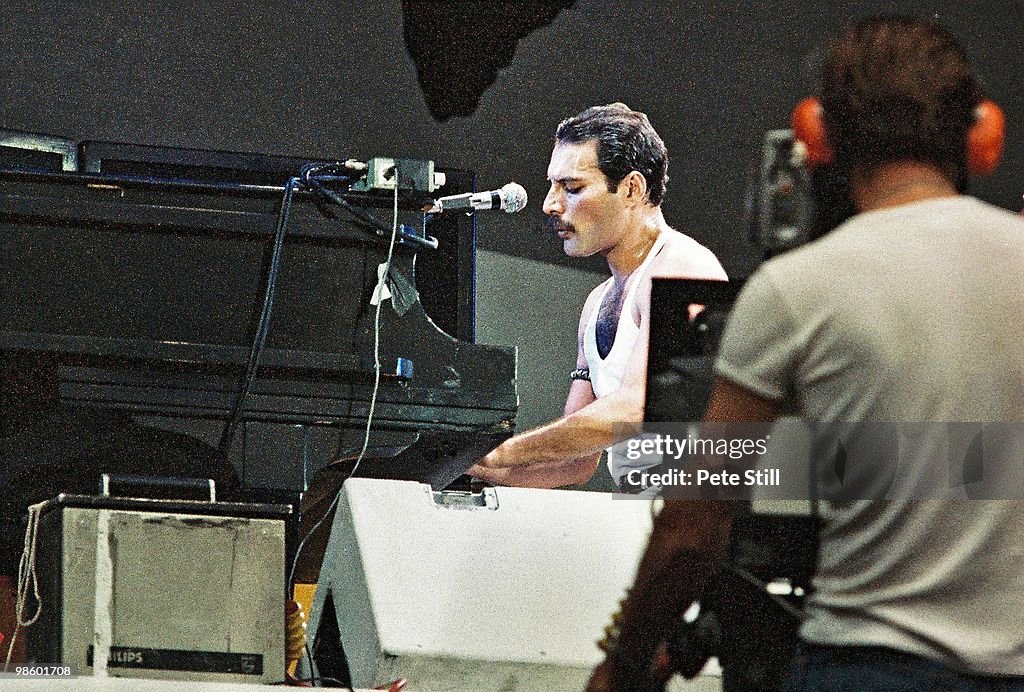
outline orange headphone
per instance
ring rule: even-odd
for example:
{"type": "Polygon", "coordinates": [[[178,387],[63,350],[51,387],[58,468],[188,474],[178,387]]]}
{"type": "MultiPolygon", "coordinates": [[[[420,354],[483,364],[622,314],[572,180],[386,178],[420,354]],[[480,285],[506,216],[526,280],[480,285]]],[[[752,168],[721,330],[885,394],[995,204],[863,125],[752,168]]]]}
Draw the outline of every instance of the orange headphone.
{"type": "MultiPolygon", "coordinates": [[[[1005,138],[1005,117],[1000,107],[991,100],[983,100],[975,107],[975,121],[968,132],[966,144],[968,173],[975,176],[990,175],[998,165],[1003,149],[1005,138]]],[[[810,167],[831,163],[834,155],[829,145],[822,115],[822,105],[816,97],[809,97],[802,100],[793,111],[791,122],[795,138],[804,144],[807,150],[806,159],[810,167]]]]}

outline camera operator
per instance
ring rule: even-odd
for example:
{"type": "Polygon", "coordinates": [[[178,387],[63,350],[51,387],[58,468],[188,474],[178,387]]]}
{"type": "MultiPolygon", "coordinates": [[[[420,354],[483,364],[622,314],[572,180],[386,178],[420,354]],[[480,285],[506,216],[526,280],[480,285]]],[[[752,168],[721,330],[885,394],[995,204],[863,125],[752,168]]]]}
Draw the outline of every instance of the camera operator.
{"type": "MultiPolygon", "coordinates": [[[[964,502],[930,496],[925,481],[951,462],[942,426],[955,421],[1018,423],[1024,419],[1024,220],[963,194],[970,174],[982,174],[994,167],[1002,141],[1002,114],[983,95],[956,38],[935,23],[906,17],[876,17],[858,23],[833,43],[825,65],[820,96],[802,109],[812,126],[797,134],[809,145],[811,161],[829,162],[846,177],[857,214],[823,238],[766,262],[748,281],[733,310],[716,363],[717,378],[705,419],[712,423],[770,422],[790,409],[814,425],[848,422],[918,425],[919,434],[899,450],[899,465],[908,489],[862,502],[828,502],[824,508],[819,561],[788,689],[839,690],[1024,689],[1024,581],[1019,574],[1024,515],[1019,509],[1020,488],[1004,488],[1001,497],[964,502]]],[[[695,599],[726,548],[736,501],[668,501],[657,521],[606,661],[595,671],[589,690],[661,690],[652,661],[675,616],[695,599]]]]}

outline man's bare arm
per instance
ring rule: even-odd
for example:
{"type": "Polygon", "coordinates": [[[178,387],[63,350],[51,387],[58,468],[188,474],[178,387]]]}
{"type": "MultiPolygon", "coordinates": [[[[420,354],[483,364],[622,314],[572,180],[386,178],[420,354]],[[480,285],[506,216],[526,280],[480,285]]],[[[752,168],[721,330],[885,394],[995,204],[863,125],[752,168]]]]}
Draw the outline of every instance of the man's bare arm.
{"type": "MultiPolygon", "coordinates": [[[[615,442],[628,436],[621,428],[620,423],[637,425],[642,421],[645,386],[647,351],[646,317],[649,311],[649,291],[642,301],[644,310],[639,314],[641,334],[627,364],[620,388],[598,400],[588,382],[580,391],[590,395],[574,397],[572,388],[562,418],[510,438],[481,461],[481,465],[494,469],[519,466],[549,465],[597,457],[606,448],[615,442]]],[[[577,367],[588,367],[584,349],[585,330],[592,311],[598,310],[603,287],[597,286],[588,299],[579,322],[577,367]]],[[[574,388],[582,383],[574,382],[574,388]]]]}
{"type": "MultiPolygon", "coordinates": [[[[590,409],[598,400],[589,381],[574,380],[570,383],[561,419],[508,439],[466,472],[471,475],[494,483],[524,487],[555,487],[588,482],[597,468],[604,445],[588,448],[586,435],[593,434],[586,419],[564,423],[590,409]]],[[[601,294],[600,286],[591,292],[583,309],[577,334],[577,369],[587,369],[588,363],[583,344],[585,332],[592,310],[596,310],[601,294]]]]}
{"type": "Polygon", "coordinates": [[[494,469],[477,464],[466,472],[493,484],[516,487],[553,488],[569,485],[576,485],[588,482],[599,464],[601,456],[599,452],[591,457],[580,458],[549,464],[535,464],[527,466],[517,466],[494,469]]]}
{"type": "MultiPolygon", "coordinates": [[[[638,288],[634,316],[640,329],[640,335],[628,362],[620,388],[598,400],[589,385],[580,388],[589,395],[576,399],[571,388],[563,418],[510,438],[470,469],[469,473],[498,483],[542,487],[584,482],[591,476],[604,449],[638,432],[644,416],[649,333],[651,283],[646,279],[638,288]]],[[[651,268],[651,276],[727,280],[725,272],[712,253],[684,236],[668,230],[679,239],[661,254],[651,268]]],[[[583,346],[585,331],[592,310],[597,310],[602,292],[600,285],[590,294],[581,316],[578,332],[578,367],[587,367],[583,346]]]]}
{"type": "MultiPolygon", "coordinates": [[[[640,564],[635,582],[623,607],[619,638],[613,653],[603,666],[610,668],[594,679],[610,679],[612,690],[641,690],[660,643],[668,636],[674,619],[699,597],[704,585],[721,560],[727,545],[735,502],[718,500],[668,500],[655,521],[651,537],[640,564]]],[[[714,423],[747,422],[772,422],[782,413],[779,404],[755,394],[723,378],[717,378],[704,421],[714,423]]],[[[657,684],[649,680],[653,688],[657,689],[657,684]]]]}
{"type": "MultiPolygon", "coordinates": [[[[539,463],[523,466],[510,466],[498,468],[477,464],[467,472],[493,484],[521,487],[551,488],[584,483],[592,476],[599,463],[601,452],[588,456],[561,460],[550,463],[539,463]]],[[[567,416],[595,401],[594,394],[588,381],[576,380],[571,383],[564,411],[567,416]]]]}

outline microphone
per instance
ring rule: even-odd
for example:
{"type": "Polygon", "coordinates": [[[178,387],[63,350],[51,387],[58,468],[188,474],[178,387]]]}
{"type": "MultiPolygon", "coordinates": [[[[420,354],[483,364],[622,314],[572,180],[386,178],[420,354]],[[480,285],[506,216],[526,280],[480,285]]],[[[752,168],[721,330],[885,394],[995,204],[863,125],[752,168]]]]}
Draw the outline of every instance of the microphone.
{"type": "Polygon", "coordinates": [[[527,191],[517,183],[511,182],[496,190],[473,193],[467,193],[438,198],[427,211],[434,213],[458,210],[466,210],[469,214],[479,210],[496,209],[501,209],[508,213],[514,213],[522,210],[527,204],[527,191]]]}

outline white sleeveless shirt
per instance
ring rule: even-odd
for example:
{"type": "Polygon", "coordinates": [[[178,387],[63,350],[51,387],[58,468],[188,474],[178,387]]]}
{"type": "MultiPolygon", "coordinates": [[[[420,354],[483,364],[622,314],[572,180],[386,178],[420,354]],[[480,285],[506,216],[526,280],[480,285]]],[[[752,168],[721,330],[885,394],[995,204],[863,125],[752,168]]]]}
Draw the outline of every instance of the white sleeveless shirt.
{"type": "MultiPolygon", "coordinates": [[[[612,347],[605,358],[601,358],[597,345],[596,332],[598,315],[606,294],[613,284],[613,276],[606,280],[595,307],[591,311],[585,330],[583,347],[590,373],[592,388],[596,397],[601,398],[619,389],[622,382],[627,364],[635,348],[640,330],[633,317],[636,294],[641,283],[647,275],[651,264],[665,244],[667,233],[661,232],[640,266],[628,277],[623,301],[612,347]]],[[[621,487],[625,475],[632,469],[643,470],[659,463],[649,455],[635,462],[630,462],[621,455],[614,455],[609,452],[607,459],[608,470],[615,483],[621,487]]],[[[659,488],[653,487],[643,493],[652,497],[657,494],[659,488]]]]}
{"type": "Polygon", "coordinates": [[[666,233],[660,233],[641,265],[628,278],[623,301],[612,347],[605,358],[600,357],[596,337],[597,321],[601,306],[608,291],[612,287],[614,279],[611,277],[605,281],[596,305],[591,311],[585,328],[583,349],[589,369],[592,388],[596,397],[601,398],[617,390],[621,385],[625,370],[640,335],[640,329],[633,318],[636,293],[653,260],[665,244],[666,233]]]}

